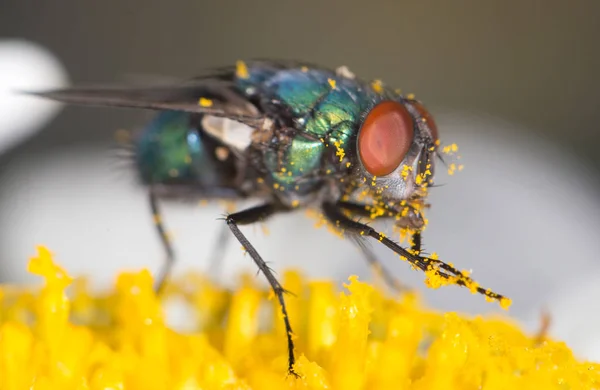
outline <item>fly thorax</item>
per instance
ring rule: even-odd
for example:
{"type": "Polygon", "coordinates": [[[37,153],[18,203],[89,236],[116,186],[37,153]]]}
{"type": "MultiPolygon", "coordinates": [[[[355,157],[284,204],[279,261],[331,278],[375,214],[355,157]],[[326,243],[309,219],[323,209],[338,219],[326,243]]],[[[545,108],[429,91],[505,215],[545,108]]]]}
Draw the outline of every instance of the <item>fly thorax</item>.
{"type": "Polygon", "coordinates": [[[268,172],[267,176],[270,181],[274,191],[283,192],[291,192],[302,196],[313,191],[322,179],[321,169],[323,154],[326,146],[320,141],[306,137],[301,133],[297,134],[285,135],[279,137],[264,150],[263,156],[265,168],[268,172]]]}

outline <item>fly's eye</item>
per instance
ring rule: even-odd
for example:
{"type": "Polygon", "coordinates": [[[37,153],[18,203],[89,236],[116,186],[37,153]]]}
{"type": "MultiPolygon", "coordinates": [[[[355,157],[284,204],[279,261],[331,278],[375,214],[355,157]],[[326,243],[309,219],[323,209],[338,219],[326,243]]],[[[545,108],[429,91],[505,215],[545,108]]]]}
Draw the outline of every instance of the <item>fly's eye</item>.
{"type": "Polygon", "coordinates": [[[373,107],[364,120],[358,136],[358,149],[361,161],[368,172],[375,176],[385,176],[394,171],[401,164],[413,141],[413,120],[409,112],[401,103],[393,101],[384,101],[373,107]]]}
{"type": "Polygon", "coordinates": [[[438,140],[439,135],[437,126],[433,118],[433,117],[427,109],[421,103],[417,102],[416,101],[413,105],[416,110],[418,111],[422,118],[424,118],[428,126],[431,131],[433,139],[434,142],[438,140]]]}

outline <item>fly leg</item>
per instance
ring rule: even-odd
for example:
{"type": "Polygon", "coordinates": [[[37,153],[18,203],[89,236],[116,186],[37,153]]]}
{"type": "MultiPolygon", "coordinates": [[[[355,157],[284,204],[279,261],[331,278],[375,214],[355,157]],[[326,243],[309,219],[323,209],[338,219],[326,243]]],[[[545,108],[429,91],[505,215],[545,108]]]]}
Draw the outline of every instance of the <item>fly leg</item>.
{"type": "Polygon", "coordinates": [[[155,226],[163,247],[166,253],[166,258],[160,271],[157,278],[157,282],[155,288],[157,295],[161,293],[165,285],[165,283],[171,272],[175,261],[175,257],[173,248],[164,226],[161,213],[158,205],[158,201],[154,192],[151,188],[149,191],[149,201],[155,226]]]}
{"type": "Polygon", "coordinates": [[[352,234],[351,237],[362,253],[366,261],[373,267],[376,272],[380,274],[383,279],[384,283],[393,291],[398,293],[403,291],[407,291],[409,287],[407,287],[391,274],[393,273],[386,268],[385,268],[381,262],[376,256],[366,242],[359,236],[352,234]]]}
{"type": "MultiPolygon", "coordinates": [[[[409,290],[410,289],[392,275],[392,272],[387,269],[377,257],[361,236],[356,234],[351,234],[350,237],[355,243],[360,250],[366,260],[374,269],[377,272],[381,275],[385,284],[394,292],[400,292],[409,290]]],[[[364,205],[356,203],[346,202],[340,202],[340,207],[356,215],[370,217],[370,211],[367,210],[364,205]]]]}
{"type": "Polygon", "coordinates": [[[507,298],[488,289],[483,288],[478,285],[470,278],[454,267],[440,260],[417,255],[399,245],[371,227],[362,223],[353,220],[342,213],[339,205],[332,203],[326,203],[322,206],[324,214],[329,221],[335,225],[354,233],[370,237],[378,241],[405,259],[413,266],[423,271],[433,271],[436,275],[445,279],[453,279],[455,284],[467,287],[474,290],[490,299],[496,300],[501,302],[507,298]]]}
{"type": "Polygon", "coordinates": [[[421,233],[420,231],[416,231],[412,236],[411,251],[416,255],[420,255],[422,248],[422,238],[421,233]]]}
{"type": "Polygon", "coordinates": [[[288,373],[298,377],[298,374],[294,371],[295,357],[294,352],[293,333],[288,316],[284,298],[285,290],[273,274],[273,272],[241,231],[238,225],[246,225],[258,222],[266,219],[274,214],[283,210],[272,204],[268,204],[254,207],[228,215],[225,220],[230,230],[247,252],[251,256],[255,263],[265,276],[278,299],[281,309],[287,337],[288,351],[288,373]]]}

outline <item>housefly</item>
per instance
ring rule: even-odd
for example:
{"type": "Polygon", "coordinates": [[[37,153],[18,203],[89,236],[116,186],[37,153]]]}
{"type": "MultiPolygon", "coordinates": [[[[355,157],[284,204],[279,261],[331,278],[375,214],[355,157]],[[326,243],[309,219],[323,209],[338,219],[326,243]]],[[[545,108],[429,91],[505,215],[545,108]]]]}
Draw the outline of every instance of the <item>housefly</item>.
{"type": "Polygon", "coordinates": [[[480,286],[465,273],[421,251],[421,232],[424,228],[427,191],[433,183],[435,159],[441,156],[438,130],[432,116],[422,103],[410,95],[404,95],[380,82],[360,80],[345,67],[328,69],[301,62],[256,60],[218,69],[208,74],[185,81],[158,86],[78,88],[40,92],[36,95],[75,104],[153,109],[158,113],[132,145],[139,179],[147,186],[154,220],[168,259],[158,283],[161,287],[174,261],[174,253],[164,228],[158,205],[159,199],[176,198],[259,200],[261,204],[226,215],[224,222],[265,276],[278,299],[287,332],[289,373],[293,373],[295,360],[292,328],[286,310],[283,287],[239,227],[263,221],[274,215],[304,208],[316,209],[333,228],[356,243],[371,262],[378,263],[364,242],[371,240],[383,244],[417,269],[440,281],[464,286],[491,299],[503,302],[504,297],[480,286]],[[365,223],[381,219],[393,220],[396,227],[410,233],[410,245],[405,248],[365,223]]]}

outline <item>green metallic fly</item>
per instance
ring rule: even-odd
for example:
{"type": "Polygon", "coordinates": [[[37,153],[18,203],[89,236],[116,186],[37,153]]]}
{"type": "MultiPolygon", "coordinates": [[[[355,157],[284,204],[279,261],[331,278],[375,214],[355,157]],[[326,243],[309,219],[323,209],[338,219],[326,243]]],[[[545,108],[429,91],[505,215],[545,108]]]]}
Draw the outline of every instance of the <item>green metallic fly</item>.
{"type": "Polygon", "coordinates": [[[164,229],[158,205],[158,199],[253,199],[261,201],[259,205],[227,215],[224,219],[228,227],[266,277],[279,301],[287,333],[289,372],[293,374],[295,360],[292,328],[286,312],[284,289],[260,255],[238,227],[262,221],[276,214],[307,208],[319,210],[334,229],[355,242],[372,263],[379,264],[364,242],[371,238],[382,244],[441,284],[459,284],[506,305],[508,299],[480,286],[464,273],[441,261],[421,254],[421,232],[425,224],[423,213],[428,189],[433,183],[435,157],[440,157],[437,127],[431,115],[419,101],[388,88],[378,81],[368,82],[358,79],[345,67],[331,70],[304,63],[280,61],[239,61],[237,65],[220,69],[211,74],[175,84],[148,87],[82,88],[41,92],[36,95],[69,103],[102,106],[131,107],[159,111],[155,119],[149,124],[132,145],[139,177],[149,189],[149,197],[157,228],[168,257],[159,285],[163,283],[174,261],[174,252],[164,229]],[[394,220],[395,227],[411,232],[411,248],[404,248],[359,219],[371,221],[381,219],[394,220]]]}

